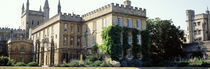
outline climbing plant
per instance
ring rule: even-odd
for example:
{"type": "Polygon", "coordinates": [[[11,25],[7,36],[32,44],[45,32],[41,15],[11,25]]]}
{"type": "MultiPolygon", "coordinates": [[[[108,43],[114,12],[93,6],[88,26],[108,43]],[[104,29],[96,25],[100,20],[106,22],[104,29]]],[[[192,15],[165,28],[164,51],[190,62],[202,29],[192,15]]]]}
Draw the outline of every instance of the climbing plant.
{"type": "Polygon", "coordinates": [[[138,43],[137,35],[141,34],[140,33],[137,29],[133,28],[132,31],[132,43],[133,47],[132,50],[132,54],[134,57],[134,59],[138,58],[139,55],[137,54],[140,52],[141,48],[139,44],[138,43]]]}
{"type": "Polygon", "coordinates": [[[121,45],[120,40],[121,36],[120,38],[121,34],[121,29],[122,31],[121,27],[117,26],[110,26],[106,28],[102,31],[101,37],[102,35],[102,39],[104,44],[99,47],[101,51],[105,54],[108,54],[111,58],[113,60],[119,61],[119,57],[121,57],[122,46],[121,45]]]}
{"type": "Polygon", "coordinates": [[[142,39],[142,43],[141,50],[144,58],[149,58],[151,55],[151,43],[150,34],[148,33],[151,33],[147,30],[143,30],[145,31],[141,31],[141,35],[143,38],[142,39]]]}
{"type": "Polygon", "coordinates": [[[133,37],[132,42],[133,47],[132,50],[132,54],[134,57],[134,59],[138,58],[139,55],[137,54],[141,51],[141,47],[138,43],[137,35],[141,34],[140,33],[140,31],[134,28],[121,27],[117,26],[113,25],[115,26],[110,26],[106,28],[102,31],[102,35],[101,33],[102,39],[104,44],[103,45],[99,45],[99,49],[100,49],[102,53],[107,54],[111,57],[112,60],[120,61],[119,60],[120,57],[126,58],[124,57],[127,55],[127,51],[130,47],[131,49],[131,47],[128,42],[128,35],[129,31],[131,33],[133,37]],[[121,35],[123,39],[122,44],[121,43],[121,35]],[[122,54],[123,52],[123,56],[122,54]]]}

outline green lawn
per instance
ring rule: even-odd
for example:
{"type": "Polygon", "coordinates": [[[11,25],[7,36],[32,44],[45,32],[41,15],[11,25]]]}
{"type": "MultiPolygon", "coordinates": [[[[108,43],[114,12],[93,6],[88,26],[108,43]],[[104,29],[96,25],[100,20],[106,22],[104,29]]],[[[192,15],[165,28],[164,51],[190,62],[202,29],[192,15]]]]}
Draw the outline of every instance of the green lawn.
{"type": "Polygon", "coordinates": [[[0,66],[0,69],[138,69],[140,68],[130,67],[10,67],[4,66],[0,66]]]}

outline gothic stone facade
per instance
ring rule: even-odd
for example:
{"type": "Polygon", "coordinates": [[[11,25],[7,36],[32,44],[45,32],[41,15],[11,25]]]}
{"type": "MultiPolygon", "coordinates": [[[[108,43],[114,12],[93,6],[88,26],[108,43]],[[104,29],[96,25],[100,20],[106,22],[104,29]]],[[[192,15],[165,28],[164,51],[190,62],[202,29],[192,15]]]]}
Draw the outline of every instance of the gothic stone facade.
{"type": "MultiPolygon", "coordinates": [[[[83,54],[83,56],[91,53],[92,52],[88,49],[95,45],[99,45],[103,44],[101,36],[100,36],[103,29],[109,26],[114,25],[118,25],[122,27],[136,28],[137,29],[141,31],[146,29],[146,10],[144,9],[131,6],[131,1],[128,0],[124,1],[124,4],[116,4],[112,3],[95,10],[81,16],[80,15],[63,13],[61,11],[61,7],[60,2],[59,0],[58,9],[58,13],[49,19],[49,7],[48,0],[45,1],[44,7],[44,11],[42,11],[41,6],[39,11],[30,10],[29,7],[29,0],[27,0],[26,6],[26,10],[24,7],[24,3],[22,9],[22,14],[21,19],[22,17],[21,29],[26,30],[25,33],[25,37],[26,37],[28,41],[32,40],[32,43],[22,40],[11,42],[9,44],[9,49],[13,50],[12,46],[21,48],[20,53],[22,55],[26,55],[30,53],[33,54],[32,60],[38,62],[40,66],[55,66],[63,63],[67,63],[74,59],[80,59],[83,54]],[[21,53],[22,47],[27,48],[28,53],[21,53]],[[32,52],[30,51],[28,50],[32,50],[32,52]]],[[[129,34],[129,40],[128,40],[131,45],[132,42],[132,37],[130,32],[128,32],[129,34]]],[[[23,58],[29,60],[23,62],[28,62],[30,59],[32,62],[31,57],[26,56],[23,58]]],[[[132,58],[131,52],[130,48],[127,58],[132,58]]],[[[141,44],[141,35],[138,35],[139,44],[141,44]]],[[[10,52],[10,56],[11,58],[16,57],[14,53],[12,57],[12,52],[10,52]]],[[[16,59],[20,62],[22,60],[16,59]]]]}
{"type": "Polygon", "coordinates": [[[209,34],[210,27],[210,23],[209,25],[210,21],[210,16],[208,8],[205,13],[200,14],[196,14],[196,16],[194,10],[188,10],[186,11],[186,15],[187,31],[185,37],[187,38],[186,42],[189,43],[200,41],[206,41],[210,40],[210,32],[209,34]]]}

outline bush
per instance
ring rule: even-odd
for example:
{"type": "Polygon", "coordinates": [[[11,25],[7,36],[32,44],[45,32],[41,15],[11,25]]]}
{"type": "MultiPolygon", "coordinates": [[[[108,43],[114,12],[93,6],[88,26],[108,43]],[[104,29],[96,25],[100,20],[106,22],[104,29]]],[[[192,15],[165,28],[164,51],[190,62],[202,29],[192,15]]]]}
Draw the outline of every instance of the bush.
{"type": "Polygon", "coordinates": [[[102,64],[100,64],[100,67],[111,67],[112,65],[110,63],[102,62],[102,64]]]}
{"type": "Polygon", "coordinates": [[[23,62],[18,62],[14,65],[17,66],[25,66],[27,65],[23,62]]]}
{"type": "Polygon", "coordinates": [[[28,66],[38,66],[38,63],[34,62],[31,62],[26,65],[28,66]]]}
{"type": "Polygon", "coordinates": [[[93,62],[98,60],[102,60],[102,55],[96,54],[92,54],[94,55],[90,55],[86,56],[86,60],[87,59],[93,62]]]}
{"type": "Polygon", "coordinates": [[[72,60],[69,65],[71,66],[69,67],[79,67],[80,65],[79,60],[72,60]]]}
{"type": "Polygon", "coordinates": [[[10,66],[14,66],[15,64],[15,60],[12,60],[12,59],[8,61],[7,65],[10,66]]]}
{"type": "Polygon", "coordinates": [[[102,61],[98,60],[96,61],[92,64],[90,64],[90,66],[95,67],[100,66],[102,63],[102,61]]]}
{"type": "Polygon", "coordinates": [[[0,66],[6,66],[9,60],[8,58],[4,57],[0,57],[0,66]]]}
{"type": "Polygon", "coordinates": [[[70,67],[70,64],[69,64],[63,63],[65,64],[60,64],[61,67],[70,67]]]}
{"type": "Polygon", "coordinates": [[[93,63],[92,61],[86,59],[84,62],[84,65],[89,65],[93,63]]]}

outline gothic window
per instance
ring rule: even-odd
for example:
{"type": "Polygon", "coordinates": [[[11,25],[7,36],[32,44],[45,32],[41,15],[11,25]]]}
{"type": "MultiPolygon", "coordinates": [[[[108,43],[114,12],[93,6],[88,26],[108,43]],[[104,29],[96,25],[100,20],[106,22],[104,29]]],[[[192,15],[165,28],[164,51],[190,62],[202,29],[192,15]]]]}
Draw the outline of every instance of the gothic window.
{"type": "Polygon", "coordinates": [[[24,46],[21,46],[20,48],[20,52],[23,53],[25,52],[25,50],[24,46]]]}
{"type": "Polygon", "coordinates": [[[81,40],[79,37],[77,40],[77,45],[79,48],[81,40]]]}
{"type": "Polygon", "coordinates": [[[142,42],[141,41],[141,35],[137,35],[138,43],[140,46],[142,42]]]}
{"type": "Polygon", "coordinates": [[[67,32],[68,27],[67,24],[64,24],[64,32],[67,32]]]}
{"type": "Polygon", "coordinates": [[[70,44],[72,47],[74,44],[74,39],[75,38],[71,37],[70,44]]]}
{"type": "Polygon", "coordinates": [[[79,61],[80,57],[80,53],[77,53],[77,58],[79,61]]]}
{"type": "Polygon", "coordinates": [[[86,29],[85,30],[86,34],[88,31],[88,26],[89,25],[85,24],[86,29]]]}
{"type": "Polygon", "coordinates": [[[132,22],[131,18],[128,18],[127,21],[127,27],[132,28],[132,22]]]}
{"type": "Polygon", "coordinates": [[[198,22],[198,26],[200,26],[200,22],[198,22]]]}
{"type": "Polygon", "coordinates": [[[15,34],[14,33],[13,38],[17,38],[17,34],[15,34]]]}
{"type": "Polygon", "coordinates": [[[103,20],[102,18],[103,23],[103,27],[104,29],[107,25],[107,22],[105,18],[103,20]]]}
{"type": "Polygon", "coordinates": [[[139,18],[137,21],[137,29],[141,29],[141,20],[139,18]]]}
{"type": "Polygon", "coordinates": [[[63,43],[64,41],[64,46],[67,46],[67,41],[68,41],[66,36],[64,36],[64,40],[63,43]]]}
{"type": "Polygon", "coordinates": [[[87,41],[88,43],[87,38],[88,37],[85,37],[85,44],[84,44],[87,48],[88,44],[87,41]]]}
{"type": "Polygon", "coordinates": [[[122,17],[118,17],[118,26],[122,26],[121,27],[123,26],[123,22],[122,17]]]}
{"type": "Polygon", "coordinates": [[[71,33],[74,33],[74,26],[75,25],[71,24],[71,33]]]}
{"type": "Polygon", "coordinates": [[[131,44],[132,42],[132,36],[133,35],[129,34],[128,39],[128,43],[131,44]]]}
{"type": "Polygon", "coordinates": [[[201,30],[199,30],[198,32],[199,36],[201,34],[201,30]]]}
{"type": "Polygon", "coordinates": [[[77,32],[80,33],[80,25],[78,25],[77,28],[77,32]]]}

